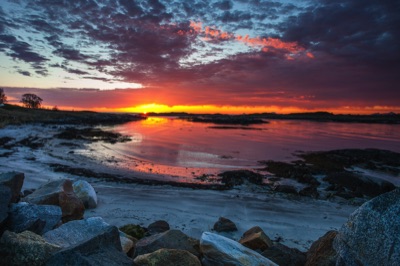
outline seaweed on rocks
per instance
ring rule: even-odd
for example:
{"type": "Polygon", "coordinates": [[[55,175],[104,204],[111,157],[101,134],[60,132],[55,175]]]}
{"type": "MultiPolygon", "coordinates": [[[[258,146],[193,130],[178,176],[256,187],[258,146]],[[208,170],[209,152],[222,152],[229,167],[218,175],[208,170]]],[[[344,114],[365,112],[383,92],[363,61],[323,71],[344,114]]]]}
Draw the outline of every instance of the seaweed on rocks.
{"type": "Polygon", "coordinates": [[[87,128],[79,129],[72,127],[67,127],[64,131],[54,136],[61,139],[72,140],[84,140],[93,142],[98,141],[103,141],[109,143],[114,144],[118,142],[126,142],[132,140],[127,136],[125,136],[119,133],[104,131],[100,129],[96,128],[87,128]]]}

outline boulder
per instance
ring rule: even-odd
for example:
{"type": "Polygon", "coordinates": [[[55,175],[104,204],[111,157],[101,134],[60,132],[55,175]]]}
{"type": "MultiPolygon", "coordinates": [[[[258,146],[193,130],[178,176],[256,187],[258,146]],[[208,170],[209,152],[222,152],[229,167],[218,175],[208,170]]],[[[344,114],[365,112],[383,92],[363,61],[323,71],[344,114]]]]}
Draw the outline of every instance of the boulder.
{"type": "Polygon", "coordinates": [[[198,257],[200,254],[198,248],[198,244],[199,246],[198,240],[191,238],[182,232],[178,230],[170,230],[165,232],[140,239],[136,244],[136,249],[135,256],[151,253],[161,248],[185,250],[189,252],[198,257]]]}
{"type": "Polygon", "coordinates": [[[14,203],[18,202],[20,198],[21,190],[22,187],[24,182],[24,173],[14,172],[8,172],[6,173],[1,173],[0,176],[0,185],[2,185],[10,188],[12,197],[11,198],[11,202],[14,203]]]}
{"type": "Polygon", "coordinates": [[[400,187],[392,191],[381,195],[365,203],[354,212],[350,216],[347,222],[342,226],[333,242],[334,248],[338,254],[336,265],[398,265],[400,258],[400,191],[400,187]]]}
{"type": "Polygon", "coordinates": [[[135,258],[134,262],[141,266],[153,266],[157,265],[168,266],[188,266],[186,265],[195,266],[201,266],[200,260],[195,256],[189,252],[185,250],[167,249],[161,249],[147,254],[141,255],[135,258]]]}
{"type": "Polygon", "coordinates": [[[26,196],[23,200],[23,201],[34,204],[43,205],[55,205],[59,206],[59,194],[64,192],[63,191],[63,185],[67,179],[61,179],[57,180],[51,181],[43,185],[30,194],[26,196]]]}
{"type": "Polygon", "coordinates": [[[207,232],[204,232],[201,237],[200,242],[200,248],[203,255],[202,265],[207,266],[212,266],[235,265],[239,266],[244,265],[260,265],[267,266],[271,265],[276,266],[277,264],[264,257],[258,253],[250,249],[245,247],[239,243],[235,241],[225,237],[215,234],[207,232]]]}
{"type": "Polygon", "coordinates": [[[9,231],[5,231],[0,241],[0,255],[1,259],[0,264],[3,265],[30,265],[34,266],[38,265],[44,265],[45,263],[52,255],[54,253],[61,249],[60,247],[48,243],[40,236],[30,231],[25,231],[19,234],[9,231]]]}
{"type": "Polygon", "coordinates": [[[8,216],[8,211],[9,205],[11,201],[12,197],[11,189],[10,188],[6,186],[0,185],[0,235],[3,230],[3,226],[8,216]]]}
{"type": "Polygon", "coordinates": [[[78,180],[73,183],[73,188],[74,192],[78,198],[82,201],[86,209],[96,208],[97,206],[97,196],[95,191],[93,187],[86,181],[82,180],[78,180]]]}
{"type": "Polygon", "coordinates": [[[113,226],[108,226],[89,239],[84,239],[56,253],[47,261],[46,266],[59,266],[76,265],[99,266],[99,265],[116,266],[122,265],[130,266],[134,265],[132,259],[128,258],[125,253],[122,252],[118,228],[113,226]]]}
{"type": "Polygon", "coordinates": [[[245,232],[239,241],[241,244],[253,250],[259,251],[263,251],[273,245],[272,241],[270,239],[259,226],[255,226],[245,232]]]}
{"type": "Polygon", "coordinates": [[[333,248],[333,241],[336,236],[338,232],[333,230],[329,231],[323,236],[313,243],[307,253],[307,257],[306,266],[332,266],[336,265],[336,252],[333,248]]]}
{"type": "Polygon", "coordinates": [[[82,202],[74,193],[72,187],[72,182],[68,179],[64,184],[63,186],[64,192],[59,194],[59,206],[61,207],[62,211],[62,220],[64,223],[75,220],[79,220],[83,218],[84,214],[85,208],[82,202]]]}
{"type": "Polygon", "coordinates": [[[31,204],[24,202],[20,202],[22,203],[12,204],[10,207],[9,213],[8,230],[18,233],[28,230],[40,235],[52,229],[60,223],[62,214],[60,207],[51,205],[37,205],[31,204]]]}
{"type": "Polygon", "coordinates": [[[18,233],[28,230],[40,235],[46,232],[51,230],[61,222],[61,208],[57,206],[49,205],[39,205],[31,204],[24,202],[16,203],[11,205],[9,212],[8,229],[11,231],[18,233]]]}
{"type": "Polygon", "coordinates": [[[106,228],[111,227],[102,218],[98,217],[92,217],[87,219],[81,220],[72,221],[68,222],[53,230],[43,234],[43,238],[48,242],[62,247],[67,248],[78,243],[80,243],[90,239],[103,232],[106,228]]]}
{"type": "Polygon", "coordinates": [[[214,230],[217,232],[229,232],[236,231],[238,230],[235,224],[230,220],[224,217],[220,217],[218,221],[214,224],[213,229],[214,230]]]}
{"type": "Polygon", "coordinates": [[[60,206],[62,210],[62,218],[63,222],[67,222],[73,220],[78,220],[83,218],[85,208],[82,202],[78,199],[74,193],[72,186],[72,181],[68,179],[61,179],[59,180],[52,181],[42,186],[24,198],[24,201],[34,204],[43,205],[53,205],[60,206]]]}
{"type": "Polygon", "coordinates": [[[148,229],[148,233],[151,235],[164,232],[170,230],[170,226],[169,226],[168,222],[167,222],[163,220],[159,220],[157,221],[152,223],[146,228],[148,229]]]}
{"type": "Polygon", "coordinates": [[[278,264],[278,265],[293,266],[302,266],[305,264],[306,260],[306,255],[297,249],[288,247],[279,243],[276,243],[275,245],[267,249],[263,252],[260,254],[263,256],[278,264]]]}

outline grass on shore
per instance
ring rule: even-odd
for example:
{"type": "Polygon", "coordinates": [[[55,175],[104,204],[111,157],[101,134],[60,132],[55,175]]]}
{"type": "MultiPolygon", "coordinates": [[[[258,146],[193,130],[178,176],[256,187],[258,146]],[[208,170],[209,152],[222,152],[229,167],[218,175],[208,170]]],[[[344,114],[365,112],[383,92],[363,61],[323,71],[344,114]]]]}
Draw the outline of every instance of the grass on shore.
{"type": "Polygon", "coordinates": [[[50,124],[54,123],[58,123],[62,124],[66,123],[89,124],[116,124],[135,120],[142,119],[141,117],[127,114],[121,114],[99,113],[88,111],[67,111],[43,109],[33,109],[21,107],[21,106],[5,104],[6,105],[0,106],[0,128],[10,125],[18,125],[32,123],[46,123],[50,124]]]}

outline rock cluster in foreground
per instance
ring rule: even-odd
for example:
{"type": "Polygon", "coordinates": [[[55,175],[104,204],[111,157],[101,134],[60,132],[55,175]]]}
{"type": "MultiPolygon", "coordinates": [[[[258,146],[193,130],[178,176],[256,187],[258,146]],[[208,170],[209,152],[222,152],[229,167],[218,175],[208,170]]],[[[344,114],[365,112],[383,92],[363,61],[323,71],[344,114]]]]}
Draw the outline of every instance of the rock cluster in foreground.
{"type": "MultiPolygon", "coordinates": [[[[20,196],[25,174],[13,172],[0,174],[0,265],[160,265],[278,265],[398,265],[400,258],[400,188],[375,198],[364,204],[351,215],[347,223],[338,231],[330,231],[313,243],[309,251],[305,253],[278,243],[274,243],[260,227],[256,226],[245,232],[239,242],[218,234],[204,231],[200,239],[194,239],[177,230],[171,230],[167,221],[157,221],[144,228],[134,225],[125,226],[120,229],[106,223],[101,217],[83,218],[85,208],[94,208],[97,204],[97,197],[92,187],[85,181],[72,182],[64,179],[51,182],[42,186],[29,195],[20,196]]],[[[214,226],[214,232],[226,232],[238,230],[234,222],[221,216],[214,226]]]]}

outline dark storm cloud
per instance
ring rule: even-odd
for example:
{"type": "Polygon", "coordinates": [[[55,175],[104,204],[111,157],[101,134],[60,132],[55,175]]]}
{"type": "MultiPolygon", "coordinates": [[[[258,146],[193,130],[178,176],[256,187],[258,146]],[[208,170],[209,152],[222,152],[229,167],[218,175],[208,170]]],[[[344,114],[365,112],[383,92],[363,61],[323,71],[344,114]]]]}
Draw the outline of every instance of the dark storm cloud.
{"type": "MultiPolygon", "coordinates": [[[[214,1],[108,0],[39,0],[33,5],[28,1],[20,1],[27,15],[5,14],[0,10],[0,33],[0,50],[10,56],[35,66],[35,73],[47,75],[47,67],[60,67],[70,73],[84,78],[109,82],[116,80],[141,83],[149,87],[164,86],[178,99],[182,95],[189,97],[196,91],[202,91],[202,95],[190,100],[201,104],[205,102],[220,104],[230,98],[238,104],[246,104],[246,99],[261,104],[267,100],[262,97],[272,97],[274,90],[282,91],[287,99],[311,98],[322,101],[345,102],[349,97],[363,101],[378,101],[383,104],[385,97],[391,102],[400,96],[397,89],[400,57],[399,6],[396,1],[348,0],[330,1],[324,0],[288,2],[254,0],[222,0],[214,1]],[[11,28],[26,28],[42,34],[47,51],[33,48],[34,44],[22,39],[17,35],[11,33],[11,28]],[[219,58],[198,63],[189,62],[183,66],[181,62],[204,48],[203,55],[219,58]],[[245,45],[250,49],[233,54],[224,55],[227,49],[235,49],[237,43],[245,45]],[[112,76],[114,80],[95,76],[93,69],[112,76]],[[248,39],[238,37],[235,30],[250,31],[248,39]],[[276,38],[276,45],[262,45],[263,39],[276,38]],[[289,50],[290,45],[281,41],[281,37],[300,49],[289,50]],[[71,61],[80,63],[84,68],[70,67],[71,61]],[[202,28],[198,29],[191,22],[200,23],[202,28]],[[67,63],[54,64],[54,58],[67,63]]],[[[158,91],[162,96],[167,95],[167,91],[158,91]]]]}
{"type": "Polygon", "coordinates": [[[12,58],[15,58],[24,61],[28,63],[32,63],[35,65],[39,65],[47,61],[48,61],[48,59],[41,55],[37,53],[32,51],[31,46],[31,45],[25,42],[19,41],[15,41],[9,47],[11,51],[9,54],[12,58]]]}
{"type": "Polygon", "coordinates": [[[386,64],[393,64],[398,65],[400,62],[400,26],[400,5],[395,1],[373,1],[369,0],[363,1],[342,0],[338,1],[323,1],[314,8],[309,8],[306,12],[302,13],[297,17],[293,17],[283,24],[284,36],[287,40],[298,41],[308,46],[312,46],[314,50],[323,51],[335,56],[345,57],[354,61],[384,66],[386,64]]]}
{"type": "Polygon", "coordinates": [[[53,53],[67,60],[74,61],[83,61],[89,58],[90,57],[83,54],[78,50],[72,48],[62,47],[57,49],[53,52],[53,53]]]}

